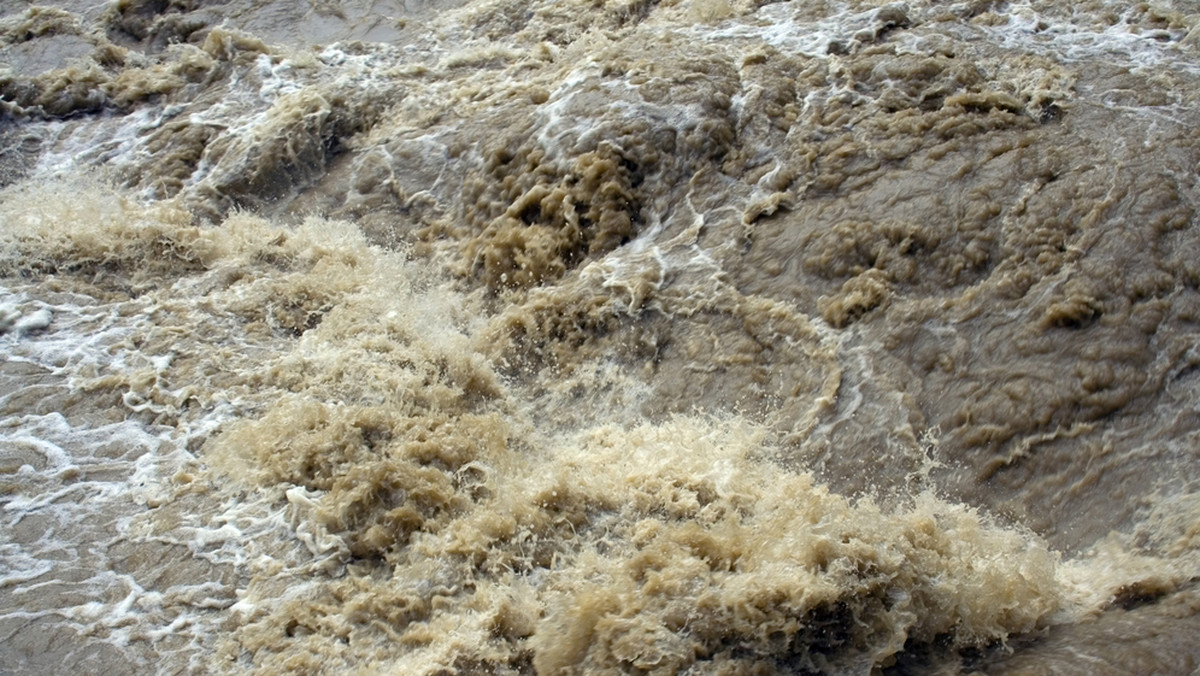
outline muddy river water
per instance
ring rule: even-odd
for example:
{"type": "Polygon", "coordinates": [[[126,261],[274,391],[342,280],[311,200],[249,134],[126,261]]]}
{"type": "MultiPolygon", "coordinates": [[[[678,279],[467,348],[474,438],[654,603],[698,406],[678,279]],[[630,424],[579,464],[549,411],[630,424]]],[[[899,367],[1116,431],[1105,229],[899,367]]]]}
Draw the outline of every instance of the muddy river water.
{"type": "Polygon", "coordinates": [[[698,0],[307,0],[0,0],[0,673],[725,674],[1191,674],[1200,661],[1200,3],[698,0]]]}

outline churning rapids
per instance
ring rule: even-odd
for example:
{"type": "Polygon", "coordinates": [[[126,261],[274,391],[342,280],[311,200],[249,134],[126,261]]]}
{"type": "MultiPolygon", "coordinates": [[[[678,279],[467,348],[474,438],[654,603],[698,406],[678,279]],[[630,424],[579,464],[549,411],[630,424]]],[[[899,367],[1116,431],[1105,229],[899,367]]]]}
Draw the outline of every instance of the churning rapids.
{"type": "Polygon", "coordinates": [[[2,0],[0,21],[0,673],[144,674],[1190,674],[1200,664],[1200,3],[1043,0],[885,3],[866,0],[308,0],[2,0]]]}

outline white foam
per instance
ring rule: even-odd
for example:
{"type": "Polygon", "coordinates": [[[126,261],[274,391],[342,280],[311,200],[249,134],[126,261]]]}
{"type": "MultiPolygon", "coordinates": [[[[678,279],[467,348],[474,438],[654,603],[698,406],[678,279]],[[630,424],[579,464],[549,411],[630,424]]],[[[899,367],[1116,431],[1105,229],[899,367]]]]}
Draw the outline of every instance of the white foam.
{"type": "Polygon", "coordinates": [[[0,334],[4,333],[11,329],[21,317],[21,313],[19,309],[12,305],[0,305],[0,334]]]}
{"type": "Polygon", "coordinates": [[[24,336],[41,331],[49,327],[53,317],[53,313],[47,308],[43,307],[29,314],[24,315],[15,322],[14,329],[19,336],[24,336]]]}
{"type": "Polygon", "coordinates": [[[132,161],[137,153],[144,152],[142,141],[146,132],[162,124],[164,111],[155,107],[148,107],[120,116],[96,116],[89,119],[69,122],[57,121],[44,123],[43,128],[50,140],[42,146],[46,149],[39,157],[33,171],[34,175],[45,177],[76,175],[82,165],[119,165],[132,161]]]}
{"type": "MultiPolygon", "coordinates": [[[[199,461],[186,449],[190,439],[206,437],[238,409],[235,401],[214,400],[208,410],[176,427],[155,426],[133,418],[105,424],[75,422],[62,412],[0,415],[0,448],[11,462],[23,464],[12,473],[13,486],[0,500],[0,619],[48,620],[124,650],[133,665],[145,651],[137,645],[172,637],[175,646],[181,637],[189,647],[169,649],[185,658],[211,639],[233,600],[228,584],[215,579],[190,579],[155,587],[162,572],[134,562],[130,573],[116,573],[112,547],[182,545],[195,558],[240,571],[265,557],[276,565],[309,565],[291,552],[299,550],[281,509],[269,507],[269,496],[241,496],[221,502],[208,501],[200,512],[179,514],[179,526],[164,530],[154,523],[155,509],[171,504],[180,490],[171,477],[196,470],[199,461]]],[[[95,377],[150,372],[161,374],[171,366],[175,353],[143,354],[133,337],[148,332],[155,312],[154,295],[106,304],[79,294],[51,293],[34,287],[0,288],[0,306],[12,329],[0,335],[0,358],[37,367],[29,387],[65,392],[86,387],[95,377]]],[[[5,381],[14,390],[0,395],[0,404],[22,394],[22,375],[13,375],[5,381]]]]}
{"type": "Polygon", "coordinates": [[[1113,3],[1112,12],[1120,14],[1123,20],[1099,30],[1095,24],[1101,17],[1078,14],[1078,24],[1038,12],[1028,0],[1008,4],[1005,16],[1009,19],[1006,24],[979,28],[993,41],[1005,47],[1050,55],[1069,62],[1090,59],[1106,60],[1130,68],[1155,68],[1167,65],[1200,74],[1200,66],[1191,59],[1183,58],[1177,41],[1184,36],[1184,31],[1162,31],[1138,32],[1128,21],[1135,10],[1123,3],[1113,3]]]}
{"type": "Polygon", "coordinates": [[[898,10],[907,14],[909,8],[906,3],[893,3],[864,11],[852,11],[844,3],[835,6],[829,15],[815,22],[796,21],[800,3],[787,2],[767,4],[745,22],[728,22],[715,29],[699,25],[690,28],[701,39],[718,41],[733,39],[741,39],[764,42],[786,54],[797,54],[813,57],[826,57],[835,42],[850,44],[863,30],[873,30],[880,20],[881,13],[898,10]]]}

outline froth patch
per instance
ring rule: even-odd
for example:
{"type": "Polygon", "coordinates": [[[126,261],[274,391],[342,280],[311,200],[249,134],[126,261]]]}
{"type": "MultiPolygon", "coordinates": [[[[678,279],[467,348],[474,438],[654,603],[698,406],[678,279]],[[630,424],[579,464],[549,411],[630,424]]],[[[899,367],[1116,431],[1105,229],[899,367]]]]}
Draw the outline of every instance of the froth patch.
{"type": "Polygon", "coordinates": [[[39,332],[49,327],[53,317],[51,310],[47,308],[20,308],[5,304],[0,304],[0,334],[11,333],[19,337],[23,337],[29,334],[39,332]]]}
{"type": "Polygon", "coordinates": [[[1040,626],[1057,607],[1056,556],[1028,535],[994,527],[969,510],[924,495],[909,509],[889,514],[868,501],[854,503],[825,489],[808,475],[748,461],[755,443],[744,431],[726,430],[683,418],[663,427],[595,430],[572,466],[572,492],[594,493],[594,502],[614,504],[624,517],[546,586],[549,612],[532,639],[539,674],[633,668],[674,672],[708,661],[708,668],[766,662],[779,668],[831,672],[869,665],[883,666],[908,643],[930,643],[940,638],[956,645],[981,645],[1040,626]]]}
{"type": "MultiPolygon", "coordinates": [[[[659,425],[600,425],[573,435],[544,437],[533,431],[509,442],[480,436],[471,462],[448,467],[444,456],[393,452],[385,470],[380,449],[351,463],[329,458],[335,478],[327,491],[303,496],[317,522],[350,545],[349,576],[320,584],[312,597],[281,602],[250,599],[274,608],[238,631],[234,638],[264,672],[290,664],[350,665],[360,659],[426,672],[449,664],[486,669],[531,667],[539,673],[740,668],[756,664],[826,672],[887,665],[900,650],[919,644],[981,647],[1045,625],[1062,605],[1057,556],[1027,532],[999,528],[969,509],[924,495],[904,510],[888,511],[834,494],[804,473],[794,473],[749,459],[760,451],[761,433],[739,421],[678,418],[659,425]]],[[[466,417],[448,427],[470,426],[466,417]]],[[[397,449],[414,442],[396,438],[397,449]]]]}

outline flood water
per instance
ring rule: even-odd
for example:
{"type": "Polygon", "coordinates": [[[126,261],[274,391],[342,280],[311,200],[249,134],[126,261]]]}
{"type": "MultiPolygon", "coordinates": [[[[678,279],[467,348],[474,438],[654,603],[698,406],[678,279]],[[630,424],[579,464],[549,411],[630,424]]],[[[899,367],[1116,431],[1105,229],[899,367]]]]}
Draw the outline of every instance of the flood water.
{"type": "Polygon", "coordinates": [[[1200,76],[1200,6],[1193,2],[887,2],[803,0],[397,0],[293,3],[280,0],[0,0],[0,673],[725,674],[1191,674],[1200,666],[1200,76]]]}

